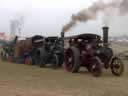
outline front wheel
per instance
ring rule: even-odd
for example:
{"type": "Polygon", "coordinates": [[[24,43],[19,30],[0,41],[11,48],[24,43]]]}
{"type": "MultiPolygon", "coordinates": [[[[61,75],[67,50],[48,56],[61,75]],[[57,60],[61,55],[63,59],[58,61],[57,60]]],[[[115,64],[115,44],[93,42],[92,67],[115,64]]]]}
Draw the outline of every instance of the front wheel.
{"type": "Polygon", "coordinates": [[[97,77],[101,76],[102,72],[102,63],[99,57],[95,56],[92,61],[91,68],[90,69],[93,76],[97,77]]]}
{"type": "Polygon", "coordinates": [[[116,76],[121,76],[124,70],[124,65],[121,59],[117,57],[116,57],[112,59],[112,62],[110,66],[111,66],[111,72],[116,76]]]}

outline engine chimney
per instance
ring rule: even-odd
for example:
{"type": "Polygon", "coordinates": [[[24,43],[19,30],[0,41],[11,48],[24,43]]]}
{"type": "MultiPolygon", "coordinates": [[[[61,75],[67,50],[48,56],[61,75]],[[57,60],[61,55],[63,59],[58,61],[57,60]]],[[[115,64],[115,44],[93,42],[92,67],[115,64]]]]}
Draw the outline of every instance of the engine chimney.
{"type": "Polygon", "coordinates": [[[103,28],[103,42],[105,47],[108,47],[108,37],[109,27],[105,26],[103,28]]]}
{"type": "Polygon", "coordinates": [[[64,32],[62,30],[61,34],[61,38],[64,38],[64,32]]]}
{"type": "Polygon", "coordinates": [[[61,33],[61,39],[63,44],[62,45],[64,48],[64,39],[65,35],[64,37],[65,33],[63,30],[61,33]]]}
{"type": "Polygon", "coordinates": [[[14,41],[15,45],[18,39],[18,36],[15,36],[14,41]]]}

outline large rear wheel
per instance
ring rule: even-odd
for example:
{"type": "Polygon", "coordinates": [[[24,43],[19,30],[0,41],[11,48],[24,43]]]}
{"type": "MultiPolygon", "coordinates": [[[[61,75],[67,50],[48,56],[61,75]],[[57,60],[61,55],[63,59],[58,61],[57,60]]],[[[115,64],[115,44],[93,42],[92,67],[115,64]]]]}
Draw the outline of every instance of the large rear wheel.
{"type": "Polygon", "coordinates": [[[74,73],[74,72],[78,72],[78,71],[80,67],[80,53],[78,49],[79,48],[73,47],[69,48],[68,48],[65,53],[65,61],[64,66],[67,71],[74,73]]]}
{"type": "Polygon", "coordinates": [[[122,74],[124,70],[124,65],[121,59],[117,57],[116,57],[112,59],[112,62],[110,66],[111,66],[111,71],[115,76],[119,76],[122,75],[122,74]]]}

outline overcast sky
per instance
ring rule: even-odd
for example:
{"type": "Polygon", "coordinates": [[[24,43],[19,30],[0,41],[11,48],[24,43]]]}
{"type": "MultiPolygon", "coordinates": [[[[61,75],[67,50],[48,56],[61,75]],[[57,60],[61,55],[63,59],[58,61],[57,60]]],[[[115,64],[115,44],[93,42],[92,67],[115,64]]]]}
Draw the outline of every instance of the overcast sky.
{"type": "MultiPolygon", "coordinates": [[[[22,32],[21,35],[24,36],[31,36],[37,34],[39,34],[47,36],[59,35],[62,29],[63,25],[65,25],[70,20],[70,16],[73,14],[78,12],[83,9],[88,8],[94,1],[98,1],[96,0],[0,0],[0,32],[6,32],[6,34],[9,34],[10,32],[10,20],[15,18],[16,16],[16,14],[22,14],[24,17],[24,24],[22,28],[22,32]]],[[[65,34],[72,35],[83,33],[93,33],[102,34],[101,29],[102,25],[102,21],[100,16],[98,16],[98,20],[94,21],[90,21],[86,23],[79,23],[67,33],[65,34]]],[[[110,35],[114,35],[116,34],[116,30],[110,35]]],[[[121,21],[116,22],[116,23],[120,22],[122,24],[121,21]]],[[[123,32],[126,33],[127,31],[123,32]]],[[[117,25],[120,26],[122,26],[121,25],[117,25]]],[[[113,29],[114,31],[114,28],[113,29]]]]}

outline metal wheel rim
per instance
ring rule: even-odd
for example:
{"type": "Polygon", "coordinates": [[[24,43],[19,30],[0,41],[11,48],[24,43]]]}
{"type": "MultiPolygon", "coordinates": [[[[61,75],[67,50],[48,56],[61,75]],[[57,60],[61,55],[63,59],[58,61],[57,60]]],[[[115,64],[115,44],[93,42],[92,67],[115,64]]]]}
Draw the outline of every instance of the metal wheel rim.
{"type": "Polygon", "coordinates": [[[113,69],[115,73],[120,73],[121,69],[122,70],[121,66],[122,62],[118,59],[115,59],[113,62],[113,69]]]}

